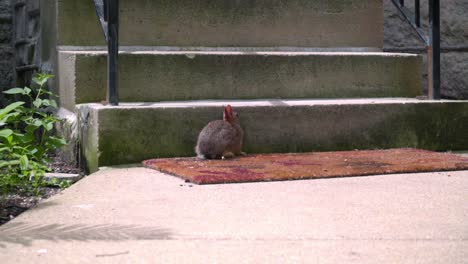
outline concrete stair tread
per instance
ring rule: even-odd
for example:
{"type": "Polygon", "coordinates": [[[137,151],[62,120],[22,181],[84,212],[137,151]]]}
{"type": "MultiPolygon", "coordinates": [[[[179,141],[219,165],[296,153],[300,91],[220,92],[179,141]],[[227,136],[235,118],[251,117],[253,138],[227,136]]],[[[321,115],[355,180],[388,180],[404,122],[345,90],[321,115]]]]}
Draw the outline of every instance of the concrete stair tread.
{"type": "Polygon", "coordinates": [[[394,104],[432,104],[455,103],[468,103],[468,100],[425,100],[413,98],[361,98],[357,99],[353,98],[345,98],[341,99],[270,99],[248,100],[204,100],[182,101],[148,102],[122,102],[117,106],[108,105],[100,103],[92,103],[84,104],[96,109],[110,109],[114,108],[119,109],[157,108],[186,108],[209,107],[222,107],[229,104],[234,107],[282,106],[309,106],[332,105],[371,105],[394,104]]]}
{"type": "Polygon", "coordinates": [[[361,99],[282,100],[278,99],[246,100],[213,100],[141,103],[123,103],[117,107],[95,103],[78,105],[77,109],[82,135],[82,147],[91,172],[101,166],[140,162],[148,158],[165,157],[193,156],[198,133],[208,122],[222,118],[222,107],[230,103],[241,116],[241,124],[245,131],[244,150],[249,153],[273,153],[388,148],[412,147],[433,150],[462,150],[468,148],[468,101],[434,100],[422,100],[407,98],[369,98],[361,99]]]}
{"type": "MultiPolygon", "coordinates": [[[[223,47],[213,46],[151,46],[131,45],[133,46],[119,45],[119,50],[127,52],[134,51],[231,51],[258,52],[273,51],[296,52],[381,52],[382,48],[370,47],[305,47],[283,46],[248,47],[231,47],[227,46],[223,47]]],[[[57,46],[58,51],[107,51],[107,46],[57,46]]]]}
{"type": "MultiPolygon", "coordinates": [[[[232,98],[247,99],[270,98],[357,98],[380,97],[414,97],[422,95],[422,81],[420,77],[422,66],[422,60],[420,56],[413,54],[398,53],[346,51],[324,52],[310,50],[268,51],[239,49],[217,50],[192,50],[136,49],[121,50],[119,58],[119,93],[122,101],[133,102],[175,101],[232,98]]],[[[61,50],[59,54],[59,84],[61,105],[70,110],[77,104],[103,101],[106,97],[107,63],[105,50],[61,50]]]]}
{"type": "MultiPolygon", "coordinates": [[[[374,49],[361,48],[357,49],[353,48],[347,49],[296,48],[284,48],[283,50],[280,48],[211,48],[201,48],[183,49],[171,48],[149,47],[128,46],[126,47],[121,47],[119,53],[122,54],[149,55],[234,55],[244,55],[279,56],[370,56],[393,57],[417,57],[420,55],[409,53],[393,53],[378,51],[374,49]]],[[[66,54],[73,54],[106,55],[108,51],[97,46],[93,49],[89,49],[86,47],[72,47],[65,49],[61,49],[60,52],[66,54]]]]}

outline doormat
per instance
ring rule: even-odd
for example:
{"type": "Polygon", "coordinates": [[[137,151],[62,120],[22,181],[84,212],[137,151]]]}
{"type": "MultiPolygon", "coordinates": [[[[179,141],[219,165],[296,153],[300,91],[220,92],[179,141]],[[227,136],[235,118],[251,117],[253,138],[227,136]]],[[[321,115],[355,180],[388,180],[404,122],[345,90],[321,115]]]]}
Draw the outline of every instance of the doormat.
{"type": "Polygon", "coordinates": [[[453,154],[435,152],[417,149],[391,149],[387,150],[348,151],[332,152],[295,153],[283,154],[257,154],[225,160],[203,160],[196,158],[168,158],[147,160],[143,162],[144,166],[179,177],[193,183],[200,184],[240,183],[245,182],[295,180],[378,175],[384,174],[407,173],[442,171],[468,170],[468,158],[453,154]]]}

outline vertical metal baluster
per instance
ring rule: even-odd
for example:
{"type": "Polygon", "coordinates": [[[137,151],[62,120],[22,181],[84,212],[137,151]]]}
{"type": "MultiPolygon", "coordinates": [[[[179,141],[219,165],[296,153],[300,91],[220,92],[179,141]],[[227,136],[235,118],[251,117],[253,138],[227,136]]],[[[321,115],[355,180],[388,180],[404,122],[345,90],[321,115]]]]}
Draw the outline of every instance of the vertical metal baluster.
{"type": "Polygon", "coordinates": [[[414,5],[415,7],[414,16],[412,15],[410,10],[404,6],[404,0],[390,0],[415,30],[419,38],[424,41],[427,49],[427,61],[428,81],[427,85],[428,89],[428,98],[437,100],[441,98],[441,85],[440,62],[441,53],[440,46],[440,0],[428,0],[429,10],[429,34],[425,34],[421,28],[420,0],[415,0],[414,5]]]}
{"type": "Polygon", "coordinates": [[[104,21],[106,21],[107,23],[108,19],[108,1],[110,0],[103,0],[103,4],[104,16],[104,21]]]}
{"type": "Polygon", "coordinates": [[[440,91],[440,0],[429,0],[429,14],[430,34],[429,41],[427,49],[428,61],[427,60],[428,68],[428,92],[429,98],[437,100],[441,98],[440,91]]]}
{"type": "Polygon", "coordinates": [[[108,83],[107,102],[111,105],[118,105],[119,101],[118,96],[118,61],[119,39],[119,0],[108,0],[107,5],[108,35],[108,83]]]}
{"type": "Polygon", "coordinates": [[[422,26],[420,24],[420,0],[415,0],[415,23],[417,27],[418,27],[422,26]]]}

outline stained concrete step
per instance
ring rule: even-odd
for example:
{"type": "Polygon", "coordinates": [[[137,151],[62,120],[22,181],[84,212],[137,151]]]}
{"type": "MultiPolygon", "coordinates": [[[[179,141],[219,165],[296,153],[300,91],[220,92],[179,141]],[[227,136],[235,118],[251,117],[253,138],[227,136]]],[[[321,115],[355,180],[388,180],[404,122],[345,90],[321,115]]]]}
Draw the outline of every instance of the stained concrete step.
{"type": "MultiPolygon", "coordinates": [[[[249,49],[202,51],[159,50],[130,47],[120,53],[120,66],[119,93],[122,101],[131,102],[150,102],[188,100],[219,99],[294,98],[348,98],[371,97],[416,97],[422,93],[421,69],[421,56],[410,54],[374,52],[331,52],[297,51],[262,51],[249,49]]],[[[77,104],[104,101],[106,93],[106,52],[97,50],[62,50],[59,54],[59,81],[61,100],[61,105],[70,110],[77,104]]]]}
{"type": "MultiPolygon", "coordinates": [[[[383,9],[382,0],[273,0],[247,1],[219,0],[202,1],[184,0],[120,0],[120,22],[121,30],[120,39],[122,45],[177,46],[285,46],[312,47],[383,47],[383,9]]],[[[47,36],[51,38],[57,37],[57,45],[104,45],[104,38],[94,8],[93,1],[59,0],[49,0],[42,3],[42,17],[47,36]]]]}
{"type": "Polygon", "coordinates": [[[222,118],[222,107],[230,103],[241,116],[241,124],[245,131],[244,150],[249,153],[271,153],[390,148],[411,147],[433,150],[468,150],[468,101],[439,101],[408,99],[347,99],[345,100],[267,100],[245,101],[199,101],[152,103],[129,103],[118,106],[106,106],[99,104],[85,104],[77,106],[84,157],[91,171],[95,171],[100,166],[140,162],[145,159],[160,157],[194,156],[194,148],[199,131],[210,121],[222,118]]]}

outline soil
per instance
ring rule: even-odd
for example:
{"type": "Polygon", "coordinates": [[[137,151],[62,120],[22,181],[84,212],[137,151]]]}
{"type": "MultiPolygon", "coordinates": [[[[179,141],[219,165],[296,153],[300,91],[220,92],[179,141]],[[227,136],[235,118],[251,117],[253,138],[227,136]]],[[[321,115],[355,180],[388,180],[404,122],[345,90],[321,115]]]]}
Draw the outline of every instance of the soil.
{"type": "Polygon", "coordinates": [[[60,192],[61,188],[41,188],[41,196],[36,196],[20,194],[10,194],[5,197],[0,197],[0,225],[4,224],[9,221],[13,219],[25,211],[34,206],[42,200],[46,199],[60,192]]]}
{"type": "MultiPolygon", "coordinates": [[[[60,192],[62,190],[59,188],[49,187],[45,187],[40,189],[40,195],[38,196],[29,195],[13,193],[3,197],[0,194],[0,225],[2,225],[9,221],[13,219],[25,211],[39,203],[39,202],[52,196],[60,192]]],[[[58,156],[52,158],[52,162],[50,166],[53,172],[59,173],[82,174],[84,173],[78,168],[69,165],[65,162],[58,156]]]]}
{"type": "Polygon", "coordinates": [[[51,168],[53,172],[60,173],[78,174],[82,174],[83,172],[81,169],[75,166],[71,165],[65,161],[59,156],[54,156],[56,157],[52,157],[52,161],[50,165],[51,168]]]}

